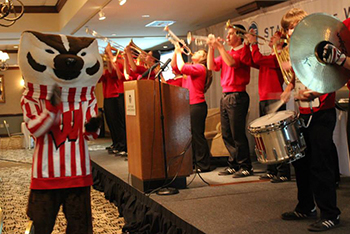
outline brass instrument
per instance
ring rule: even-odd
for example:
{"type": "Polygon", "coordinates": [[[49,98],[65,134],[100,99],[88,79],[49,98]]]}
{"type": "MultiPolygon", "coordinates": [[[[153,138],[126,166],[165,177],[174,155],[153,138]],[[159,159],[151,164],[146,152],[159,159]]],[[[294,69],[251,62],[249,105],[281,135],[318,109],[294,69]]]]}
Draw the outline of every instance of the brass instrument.
{"type": "Polygon", "coordinates": [[[34,234],[35,230],[33,223],[33,221],[29,220],[26,227],[25,234],[34,234]]]}
{"type": "Polygon", "coordinates": [[[263,42],[267,42],[267,39],[254,33],[247,31],[235,26],[236,25],[231,24],[230,20],[229,19],[226,23],[225,29],[227,30],[228,28],[232,28],[236,30],[237,31],[242,33],[242,35],[240,34],[238,34],[240,37],[244,39],[245,38],[244,34],[249,34],[261,39],[265,41],[263,42]]]}
{"type": "Polygon", "coordinates": [[[121,51],[125,50],[123,49],[125,48],[121,45],[99,34],[96,31],[89,29],[87,26],[85,30],[86,33],[91,35],[95,37],[96,38],[100,39],[112,45],[113,45],[113,47],[121,51]]]}
{"type": "Polygon", "coordinates": [[[350,32],[346,26],[336,17],[323,13],[315,13],[307,16],[301,20],[295,28],[290,40],[290,61],[296,76],[306,87],[320,93],[328,93],[333,92],[343,87],[350,77],[350,70],[348,70],[342,66],[331,64],[325,64],[318,56],[319,48],[323,52],[322,42],[326,41],[331,43],[349,57],[350,51],[350,43],[346,43],[350,41],[350,32]]]}
{"type": "MultiPolygon", "coordinates": [[[[207,41],[208,37],[207,36],[195,35],[194,35],[190,32],[188,32],[187,37],[187,43],[190,44],[193,42],[198,46],[207,45],[207,41]]],[[[222,41],[225,46],[226,42],[224,39],[220,39],[220,41],[222,41]]]]}
{"type": "Polygon", "coordinates": [[[209,37],[205,36],[194,35],[190,32],[188,32],[187,35],[187,43],[190,44],[193,42],[196,43],[194,44],[200,46],[202,45],[206,45],[206,42],[208,38],[209,37]]]}
{"type": "MultiPolygon", "coordinates": [[[[122,54],[124,50],[124,47],[121,45],[113,41],[108,38],[101,35],[95,31],[90,29],[87,26],[86,28],[86,33],[91,35],[98,39],[100,39],[112,45],[112,50],[115,49],[113,50],[117,51],[117,55],[120,54],[122,54]]],[[[145,59],[148,54],[140,48],[134,43],[132,39],[130,40],[129,46],[131,47],[132,55],[133,57],[141,60],[146,63],[147,63],[145,59]]],[[[108,58],[102,55],[104,61],[108,61],[108,58]]],[[[157,61],[159,60],[153,57],[155,61],[159,62],[157,61]]],[[[153,65],[153,63],[151,64],[146,64],[149,65],[153,65]]]]}
{"type": "Polygon", "coordinates": [[[147,66],[151,67],[155,62],[161,62],[161,61],[154,57],[149,54],[140,48],[134,43],[132,39],[131,40],[128,45],[132,48],[130,49],[134,52],[131,54],[135,55],[136,54],[137,59],[139,59],[144,62],[147,66]],[[146,59],[147,56],[151,56],[152,57],[154,61],[150,62],[147,60],[146,59]]]}
{"type": "Polygon", "coordinates": [[[183,53],[189,56],[189,55],[193,55],[190,48],[188,47],[184,41],[180,39],[170,30],[168,26],[165,26],[164,31],[165,31],[169,34],[166,35],[166,37],[172,44],[179,43],[183,49],[183,53]]]}
{"type": "Polygon", "coordinates": [[[273,50],[275,54],[280,68],[285,82],[288,85],[291,81],[294,76],[294,72],[290,69],[288,70],[284,69],[282,64],[285,62],[288,63],[290,62],[289,45],[289,39],[280,39],[278,42],[273,45],[273,50]],[[285,44],[281,51],[278,51],[277,46],[278,44],[282,44],[281,43],[285,44]]]}

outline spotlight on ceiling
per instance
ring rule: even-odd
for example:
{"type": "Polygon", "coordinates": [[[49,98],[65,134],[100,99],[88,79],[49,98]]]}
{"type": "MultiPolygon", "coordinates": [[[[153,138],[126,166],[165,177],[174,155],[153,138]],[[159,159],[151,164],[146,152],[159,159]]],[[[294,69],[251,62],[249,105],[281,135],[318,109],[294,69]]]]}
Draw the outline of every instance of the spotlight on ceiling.
{"type": "Polygon", "coordinates": [[[121,6],[125,4],[127,0],[119,0],[119,5],[121,6]]]}
{"type": "Polygon", "coordinates": [[[102,8],[99,13],[99,20],[105,20],[106,18],[105,14],[102,10],[102,8]]]}

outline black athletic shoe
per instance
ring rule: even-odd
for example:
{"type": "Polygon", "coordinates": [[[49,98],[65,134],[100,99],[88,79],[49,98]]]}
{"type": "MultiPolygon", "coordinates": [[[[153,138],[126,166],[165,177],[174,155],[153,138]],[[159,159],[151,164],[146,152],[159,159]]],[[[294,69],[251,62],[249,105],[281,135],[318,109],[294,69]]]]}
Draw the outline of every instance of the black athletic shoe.
{"type": "Polygon", "coordinates": [[[340,222],[340,218],[339,215],[334,219],[321,219],[312,224],[308,226],[308,230],[314,232],[319,232],[328,230],[336,227],[339,226],[340,222]]]}
{"type": "Polygon", "coordinates": [[[275,176],[274,175],[270,173],[266,173],[262,175],[259,177],[260,180],[264,180],[271,179],[275,176]]]}
{"type": "Polygon", "coordinates": [[[202,173],[209,172],[210,172],[216,169],[216,166],[214,165],[212,165],[208,168],[210,169],[203,169],[199,167],[195,167],[194,172],[202,173]]]}
{"type": "Polygon", "coordinates": [[[281,218],[284,220],[295,220],[312,219],[316,219],[317,217],[317,215],[316,206],[311,212],[307,213],[302,213],[295,211],[290,212],[286,212],[281,215],[281,218]]]}
{"type": "Polygon", "coordinates": [[[119,151],[114,155],[116,156],[127,157],[128,155],[128,153],[124,151],[119,151]]]}
{"type": "Polygon", "coordinates": [[[271,183],[279,183],[291,181],[291,178],[290,177],[282,176],[275,176],[271,179],[271,183]]]}
{"type": "Polygon", "coordinates": [[[250,170],[241,168],[240,170],[233,174],[233,178],[240,178],[249,176],[253,174],[253,170],[252,169],[250,170]]]}
{"type": "Polygon", "coordinates": [[[228,175],[232,175],[237,172],[236,171],[234,168],[226,167],[224,170],[219,172],[218,175],[221,176],[228,175]]]}
{"type": "Polygon", "coordinates": [[[109,146],[104,149],[108,150],[115,148],[114,147],[113,143],[112,145],[109,146]]]}

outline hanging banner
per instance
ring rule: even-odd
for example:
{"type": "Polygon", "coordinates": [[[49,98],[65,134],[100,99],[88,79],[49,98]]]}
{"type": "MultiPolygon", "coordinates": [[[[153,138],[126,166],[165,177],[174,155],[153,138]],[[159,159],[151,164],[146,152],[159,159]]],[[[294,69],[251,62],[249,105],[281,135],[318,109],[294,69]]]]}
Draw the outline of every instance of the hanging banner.
{"type": "MultiPolygon", "coordinates": [[[[309,14],[320,12],[327,13],[334,16],[338,18],[342,21],[350,17],[350,0],[307,0],[305,1],[295,2],[280,8],[266,12],[263,12],[254,16],[243,19],[237,21],[231,20],[236,24],[242,24],[248,30],[251,28],[257,30],[257,34],[269,40],[276,31],[280,29],[280,23],[283,15],[289,10],[293,8],[300,8],[304,10],[309,14]]],[[[263,53],[268,53],[272,50],[266,45],[262,45],[260,48],[263,53]]]]}

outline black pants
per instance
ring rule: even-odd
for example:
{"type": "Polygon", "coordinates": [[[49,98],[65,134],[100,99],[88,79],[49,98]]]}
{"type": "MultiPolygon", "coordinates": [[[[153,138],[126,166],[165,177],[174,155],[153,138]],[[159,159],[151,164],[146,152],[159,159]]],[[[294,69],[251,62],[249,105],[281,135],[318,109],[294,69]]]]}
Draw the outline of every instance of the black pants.
{"type": "Polygon", "coordinates": [[[104,101],[104,106],[105,116],[108,127],[110,131],[112,142],[113,146],[116,146],[117,142],[117,138],[118,128],[117,123],[115,120],[116,115],[117,117],[118,111],[118,98],[116,97],[114,98],[105,98],[104,101]]]}
{"type": "MultiPolygon", "coordinates": [[[[334,161],[332,157],[333,132],[336,124],[336,113],[334,108],[331,109],[319,111],[313,114],[311,123],[308,128],[303,128],[301,129],[306,141],[307,148],[305,153],[305,157],[295,161],[293,164],[295,171],[298,190],[298,203],[295,210],[301,212],[309,212],[315,207],[314,200],[321,212],[321,219],[335,219],[340,213],[337,204],[334,167],[334,161]]],[[[311,115],[301,115],[300,117],[304,119],[306,123],[311,115]]]]}
{"type": "MultiPolygon", "coordinates": [[[[282,162],[284,163],[272,164],[268,164],[266,173],[274,175],[281,177],[282,176],[290,178],[291,177],[290,170],[290,164],[287,162],[282,162]]],[[[264,100],[259,102],[259,111],[260,117],[261,117],[267,114],[268,107],[272,104],[278,102],[280,102],[280,100],[264,100]]],[[[279,111],[286,110],[286,105],[284,104],[277,110],[279,111]]]]}
{"type": "Polygon", "coordinates": [[[234,92],[232,93],[223,93],[220,102],[221,121],[222,135],[224,143],[230,155],[228,160],[229,166],[237,170],[237,169],[241,168],[250,170],[252,167],[250,157],[248,140],[246,134],[246,119],[250,100],[249,95],[245,92],[234,92]]]}
{"type": "Polygon", "coordinates": [[[211,156],[209,147],[206,139],[204,135],[205,129],[205,122],[207,115],[208,111],[207,110],[207,106],[206,101],[202,103],[194,104],[190,105],[191,128],[192,136],[192,145],[194,161],[197,167],[202,170],[210,170],[210,158],[211,156]]]}
{"type": "Polygon", "coordinates": [[[67,225],[66,234],[80,234],[84,233],[88,234],[92,234],[92,220],[90,194],[90,187],[81,187],[79,188],[60,189],[48,190],[31,190],[30,192],[27,210],[27,215],[33,222],[35,230],[35,234],[49,234],[52,232],[60,206],[63,205],[63,211],[67,220],[67,225]]]}
{"type": "Polygon", "coordinates": [[[116,139],[116,146],[115,148],[119,151],[127,151],[127,143],[126,132],[125,115],[125,111],[124,94],[122,93],[120,93],[118,98],[117,99],[117,110],[118,110],[115,116],[114,115],[114,120],[116,123],[117,130],[116,139]]]}

